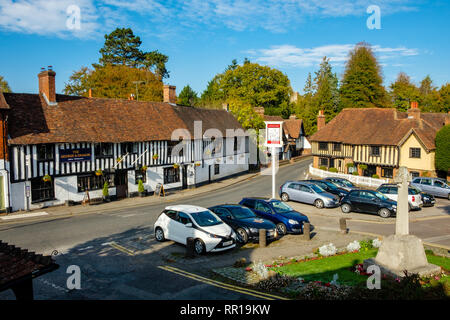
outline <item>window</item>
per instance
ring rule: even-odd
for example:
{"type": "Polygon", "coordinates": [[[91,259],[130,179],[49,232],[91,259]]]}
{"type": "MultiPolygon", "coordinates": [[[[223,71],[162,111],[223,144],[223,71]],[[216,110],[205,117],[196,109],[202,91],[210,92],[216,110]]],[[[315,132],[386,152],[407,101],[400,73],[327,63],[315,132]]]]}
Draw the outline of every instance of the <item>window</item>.
{"type": "Polygon", "coordinates": [[[310,188],[306,186],[300,185],[300,186],[299,190],[303,192],[309,193],[313,193],[312,192],[310,188]]]}
{"type": "Polygon", "coordinates": [[[99,144],[95,144],[94,149],[95,157],[97,158],[108,157],[112,157],[113,155],[113,144],[111,143],[97,143],[99,144]]]}
{"type": "Polygon", "coordinates": [[[167,150],[169,157],[174,156],[178,156],[182,157],[183,155],[183,151],[182,142],[181,140],[179,141],[168,141],[167,146],[167,150]],[[176,148],[174,147],[179,146],[176,148]]]}
{"type": "Polygon", "coordinates": [[[164,210],[166,211],[162,211],[171,219],[174,219],[175,220],[177,216],[177,211],[171,210],[164,210]]]}
{"type": "Polygon", "coordinates": [[[371,146],[370,149],[370,156],[380,156],[380,147],[378,146],[371,146]]]}
{"type": "Polygon", "coordinates": [[[249,208],[250,208],[254,209],[255,207],[255,200],[251,199],[246,199],[248,200],[244,200],[243,205],[249,208]]]}
{"type": "Polygon", "coordinates": [[[182,212],[179,212],[176,220],[181,223],[183,224],[187,224],[192,222],[191,221],[188,215],[182,212]]]}
{"type": "Polygon", "coordinates": [[[143,183],[146,183],[146,172],[145,172],[141,170],[135,170],[135,184],[139,184],[139,180],[142,180],[143,183]]]}
{"type": "Polygon", "coordinates": [[[288,187],[288,188],[296,190],[300,190],[300,186],[299,185],[295,183],[291,183],[288,187]]]}
{"type": "Polygon", "coordinates": [[[339,151],[340,153],[341,149],[341,143],[333,143],[333,151],[339,151]]]}
{"type": "Polygon", "coordinates": [[[255,210],[256,210],[267,213],[272,213],[272,211],[268,205],[260,201],[258,201],[255,206],[255,210]]]}
{"type": "Polygon", "coordinates": [[[121,154],[124,155],[128,153],[130,154],[134,154],[138,153],[138,144],[136,143],[121,143],[121,154]]]}
{"type": "Polygon", "coordinates": [[[432,184],[430,179],[422,179],[420,183],[424,185],[429,185],[431,186],[432,184]]]}
{"type": "Polygon", "coordinates": [[[408,149],[410,150],[410,158],[421,158],[421,149],[419,148],[412,148],[408,149]]]}
{"type": "Polygon", "coordinates": [[[164,184],[167,184],[180,182],[180,172],[179,168],[176,168],[171,167],[167,168],[164,168],[164,184]]]}
{"type": "Polygon", "coordinates": [[[319,142],[319,150],[328,150],[328,143],[326,142],[319,142]]]}
{"type": "Polygon", "coordinates": [[[31,190],[32,202],[38,202],[55,199],[54,198],[54,188],[53,179],[50,181],[43,181],[42,178],[34,178],[36,179],[31,179],[31,190]]]}
{"type": "Polygon", "coordinates": [[[388,193],[388,187],[382,187],[378,189],[378,191],[385,194],[388,193]]]}
{"type": "Polygon", "coordinates": [[[42,161],[53,160],[54,158],[54,145],[52,144],[39,144],[41,145],[37,145],[37,159],[38,161],[42,161]]]}
{"type": "Polygon", "coordinates": [[[446,188],[446,184],[443,182],[439,180],[434,180],[434,181],[433,185],[440,188],[446,188]]]}
{"type": "Polygon", "coordinates": [[[326,158],[319,158],[319,166],[324,166],[328,167],[328,159],[326,158]]]}
{"type": "Polygon", "coordinates": [[[225,218],[231,214],[228,211],[228,210],[221,208],[217,208],[213,210],[211,210],[215,213],[221,218],[225,218]]]}
{"type": "Polygon", "coordinates": [[[77,180],[78,192],[97,190],[103,189],[104,184],[107,180],[109,187],[113,187],[115,185],[114,180],[114,176],[113,174],[103,173],[103,175],[98,176],[93,173],[94,174],[85,175],[81,175],[77,177],[77,180]]]}
{"type": "Polygon", "coordinates": [[[393,168],[381,168],[381,176],[387,178],[393,178],[393,168]]]}
{"type": "Polygon", "coordinates": [[[375,197],[372,193],[364,191],[360,191],[360,197],[367,199],[371,199],[371,200],[375,198],[375,197]]]}
{"type": "Polygon", "coordinates": [[[411,175],[413,178],[421,176],[420,175],[420,173],[415,171],[411,171],[411,173],[410,171],[411,175]]]}
{"type": "Polygon", "coordinates": [[[239,149],[238,146],[238,137],[234,137],[234,152],[236,155],[239,149]]]}
{"type": "Polygon", "coordinates": [[[219,175],[220,173],[220,166],[219,164],[215,164],[214,167],[214,173],[215,175],[219,175]]]}

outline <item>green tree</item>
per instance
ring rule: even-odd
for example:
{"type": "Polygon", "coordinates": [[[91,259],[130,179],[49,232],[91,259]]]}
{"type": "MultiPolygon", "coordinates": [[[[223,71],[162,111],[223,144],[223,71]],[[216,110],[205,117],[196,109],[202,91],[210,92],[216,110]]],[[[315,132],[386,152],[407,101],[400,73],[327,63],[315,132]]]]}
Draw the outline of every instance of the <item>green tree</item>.
{"type": "Polygon", "coordinates": [[[443,112],[448,113],[450,110],[450,83],[446,83],[445,85],[442,85],[439,91],[439,103],[438,101],[439,107],[439,112],[443,112]]]}
{"type": "Polygon", "coordinates": [[[349,58],[347,62],[340,89],[341,101],[343,108],[356,108],[379,107],[387,107],[387,94],[382,84],[381,68],[376,59],[370,46],[365,43],[358,43],[355,47],[349,54],[349,58]]]}
{"type": "Polygon", "coordinates": [[[198,97],[196,92],[188,85],[186,85],[182,90],[178,96],[177,101],[177,103],[183,105],[188,106],[192,106],[197,105],[198,101],[198,97]]]}
{"type": "Polygon", "coordinates": [[[436,146],[435,161],[435,165],[436,169],[448,173],[450,169],[450,125],[446,125],[437,132],[435,142],[436,146]]]}
{"type": "Polygon", "coordinates": [[[316,90],[313,101],[313,108],[310,110],[314,112],[314,116],[317,116],[318,110],[323,110],[326,117],[326,121],[329,121],[333,118],[340,112],[340,108],[338,84],[338,80],[336,74],[332,72],[332,68],[329,63],[329,59],[324,57],[318,71],[315,73],[315,77],[314,81],[316,90]]]}
{"type": "Polygon", "coordinates": [[[256,129],[261,129],[265,127],[263,119],[256,113],[253,107],[249,104],[238,99],[231,99],[229,102],[229,110],[235,117],[245,130],[251,128],[256,129]]]}
{"type": "Polygon", "coordinates": [[[1,76],[0,77],[0,90],[6,93],[12,92],[7,81],[1,76]]]}
{"type": "Polygon", "coordinates": [[[402,72],[398,74],[396,81],[391,84],[389,88],[390,89],[389,93],[391,100],[392,105],[398,110],[403,112],[407,111],[410,107],[410,101],[419,101],[421,96],[419,89],[410,81],[410,77],[405,73],[402,72]]]}
{"type": "MultiPolygon", "coordinates": [[[[163,78],[168,77],[169,73],[166,68],[166,64],[168,60],[167,56],[157,51],[147,52],[143,52],[140,48],[142,43],[139,36],[135,36],[133,32],[130,28],[117,28],[112,32],[104,36],[105,38],[104,46],[99,51],[101,55],[99,61],[100,65],[104,66],[109,64],[116,65],[124,65],[135,68],[146,68],[163,78]]],[[[95,64],[94,67],[98,67],[95,64]]]]}
{"type": "Polygon", "coordinates": [[[437,89],[433,84],[432,80],[428,74],[421,82],[418,89],[420,93],[420,106],[419,104],[421,110],[427,112],[440,112],[439,99],[439,93],[437,89]]]}
{"type": "Polygon", "coordinates": [[[90,82],[90,76],[93,72],[87,67],[82,67],[80,70],[76,71],[69,77],[69,82],[65,84],[65,88],[64,88],[63,92],[68,95],[83,96],[87,97],[89,93],[89,89],[92,89],[92,86],[90,82]]]}

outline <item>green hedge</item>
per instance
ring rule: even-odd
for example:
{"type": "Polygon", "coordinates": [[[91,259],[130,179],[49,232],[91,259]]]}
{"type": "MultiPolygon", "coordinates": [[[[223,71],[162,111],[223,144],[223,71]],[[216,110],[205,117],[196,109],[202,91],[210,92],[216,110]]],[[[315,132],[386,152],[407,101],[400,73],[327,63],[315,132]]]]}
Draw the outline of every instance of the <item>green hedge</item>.
{"type": "Polygon", "coordinates": [[[380,178],[379,175],[375,174],[374,175],[373,173],[372,178],[379,179],[380,178]]]}
{"type": "Polygon", "coordinates": [[[332,167],[331,168],[330,167],[328,171],[330,172],[334,172],[337,173],[338,172],[337,168],[332,167]]]}

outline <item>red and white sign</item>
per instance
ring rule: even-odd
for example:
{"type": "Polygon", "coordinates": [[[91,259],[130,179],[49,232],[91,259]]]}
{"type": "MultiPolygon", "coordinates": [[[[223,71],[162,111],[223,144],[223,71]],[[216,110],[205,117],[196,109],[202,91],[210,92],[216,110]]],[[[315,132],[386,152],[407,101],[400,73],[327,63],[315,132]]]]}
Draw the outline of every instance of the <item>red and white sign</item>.
{"type": "Polygon", "coordinates": [[[282,122],[278,121],[267,121],[266,124],[266,146],[269,147],[282,147],[282,122]]]}

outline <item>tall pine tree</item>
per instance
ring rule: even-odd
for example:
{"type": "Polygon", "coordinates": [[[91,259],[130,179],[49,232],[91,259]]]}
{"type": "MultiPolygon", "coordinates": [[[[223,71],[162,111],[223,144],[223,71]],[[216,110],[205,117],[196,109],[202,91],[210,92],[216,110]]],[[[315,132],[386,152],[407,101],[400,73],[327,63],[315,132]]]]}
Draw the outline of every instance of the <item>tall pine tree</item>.
{"type": "Polygon", "coordinates": [[[379,107],[388,107],[387,93],[382,84],[382,80],[381,69],[369,44],[363,43],[358,43],[352,51],[350,51],[340,90],[341,101],[343,108],[356,108],[379,107]]]}

